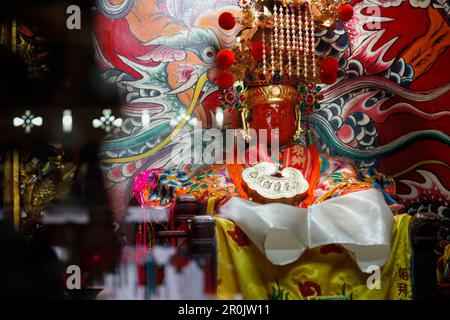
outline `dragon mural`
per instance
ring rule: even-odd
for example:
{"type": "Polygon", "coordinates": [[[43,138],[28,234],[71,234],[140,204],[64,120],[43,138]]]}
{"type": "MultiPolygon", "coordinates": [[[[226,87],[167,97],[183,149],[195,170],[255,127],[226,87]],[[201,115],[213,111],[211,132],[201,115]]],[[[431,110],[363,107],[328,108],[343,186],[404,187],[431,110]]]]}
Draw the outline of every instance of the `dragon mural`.
{"type": "MultiPolygon", "coordinates": [[[[395,180],[398,198],[412,214],[423,209],[449,217],[450,187],[450,154],[449,121],[450,81],[449,53],[450,39],[449,25],[450,5],[447,0],[355,0],[351,3],[355,12],[353,19],[345,23],[338,22],[334,31],[316,31],[316,51],[336,56],[339,62],[339,77],[337,82],[324,88],[324,101],[309,119],[322,151],[356,160],[361,167],[382,172],[395,180]]],[[[131,186],[137,174],[152,167],[172,166],[170,154],[177,147],[177,137],[182,135],[183,130],[192,130],[199,121],[206,127],[214,126],[214,111],[219,104],[219,92],[214,82],[216,70],[215,54],[221,49],[231,47],[240,25],[226,32],[217,26],[217,17],[224,11],[235,11],[239,14],[239,2],[235,0],[104,0],[96,2],[96,10],[94,40],[98,62],[102,69],[104,79],[116,85],[122,96],[122,126],[112,131],[104,141],[102,155],[106,180],[118,219],[123,214],[131,196],[131,186]]]]}

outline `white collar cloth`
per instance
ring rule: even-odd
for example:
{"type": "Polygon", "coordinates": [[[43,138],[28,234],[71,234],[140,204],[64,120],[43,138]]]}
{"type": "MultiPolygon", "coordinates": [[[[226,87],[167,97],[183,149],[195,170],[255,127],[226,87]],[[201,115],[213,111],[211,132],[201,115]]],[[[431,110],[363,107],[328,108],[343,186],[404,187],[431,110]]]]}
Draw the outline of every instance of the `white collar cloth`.
{"type": "Polygon", "coordinates": [[[276,265],[286,265],[299,259],[305,249],[330,244],[339,244],[349,251],[361,271],[368,272],[374,266],[382,267],[386,262],[389,256],[391,245],[391,235],[393,220],[393,216],[380,191],[373,189],[355,192],[327,200],[322,203],[304,209],[280,203],[273,203],[261,205],[236,197],[229,200],[220,210],[220,216],[235,222],[269,261],[276,265]]]}

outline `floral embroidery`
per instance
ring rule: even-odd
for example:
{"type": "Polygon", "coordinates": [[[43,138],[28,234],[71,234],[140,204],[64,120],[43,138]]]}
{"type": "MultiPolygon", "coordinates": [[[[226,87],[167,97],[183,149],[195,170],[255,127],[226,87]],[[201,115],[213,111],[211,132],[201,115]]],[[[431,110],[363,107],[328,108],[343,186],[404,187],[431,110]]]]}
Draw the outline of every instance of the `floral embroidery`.
{"type": "Polygon", "coordinates": [[[310,296],[321,296],[322,294],[320,285],[314,282],[310,281],[307,281],[303,282],[299,282],[298,285],[300,291],[303,298],[306,298],[310,296]]]}

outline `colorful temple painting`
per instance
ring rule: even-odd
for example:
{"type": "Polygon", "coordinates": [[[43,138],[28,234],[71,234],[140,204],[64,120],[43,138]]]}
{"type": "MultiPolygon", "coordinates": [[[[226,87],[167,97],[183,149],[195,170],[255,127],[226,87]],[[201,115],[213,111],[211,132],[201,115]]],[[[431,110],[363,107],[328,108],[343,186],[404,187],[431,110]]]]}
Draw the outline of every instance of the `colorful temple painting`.
{"type": "MultiPolygon", "coordinates": [[[[319,147],[322,151],[356,160],[363,167],[381,172],[395,180],[397,195],[407,211],[414,212],[424,210],[438,213],[448,209],[450,187],[448,121],[449,81],[449,4],[444,1],[355,1],[351,3],[355,12],[351,21],[338,23],[333,31],[316,31],[316,50],[336,57],[339,62],[338,81],[324,88],[324,101],[308,118],[319,142],[319,147]]],[[[224,11],[239,12],[239,5],[235,0],[147,1],[124,0],[119,6],[108,5],[108,1],[99,1],[97,5],[95,43],[97,58],[106,80],[116,84],[123,97],[122,109],[124,124],[109,135],[103,144],[104,171],[117,214],[121,216],[131,196],[131,188],[135,175],[149,168],[171,166],[169,156],[181,129],[191,128],[200,120],[206,128],[214,125],[214,112],[219,103],[219,91],[214,82],[217,67],[215,56],[220,49],[231,48],[239,27],[226,31],[217,26],[217,17],[224,11]],[[149,125],[141,123],[144,112],[152,120],[149,125]]],[[[226,115],[225,122],[234,120],[232,115],[226,115]]]]}

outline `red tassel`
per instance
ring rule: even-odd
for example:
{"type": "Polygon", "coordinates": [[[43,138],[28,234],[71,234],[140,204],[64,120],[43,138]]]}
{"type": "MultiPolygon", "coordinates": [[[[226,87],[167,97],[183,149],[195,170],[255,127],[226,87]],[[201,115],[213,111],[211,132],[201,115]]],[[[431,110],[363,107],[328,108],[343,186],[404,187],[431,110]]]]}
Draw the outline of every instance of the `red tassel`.
{"type": "Polygon", "coordinates": [[[305,208],[313,204],[316,198],[315,194],[315,190],[319,180],[320,174],[320,163],[318,151],[315,145],[310,144],[307,148],[308,148],[311,159],[311,172],[310,176],[308,180],[309,186],[307,193],[307,197],[302,201],[302,207],[305,208]]]}
{"type": "MultiPolygon", "coordinates": [[[[176,203],[176,201],[175,201],[171,203],[169,207],[169,219],[170,231],[175,231],[175,218],[174,211],[176,203]]],[[[176,247],[177,242],[176,238],[172,237],[170,241],[171,245],[174,247],[176,247]]]]}
{"type": "Polygon", "coordinates": [[[328,73],[322,72],[321,75],[321,82],[328,85],[333,84],[337,79],[337,74],[336,72],[332,73],[328,73]]]}
{"type": "Polygon", "coordinates": [[[218,52],[216,56],[216,61],[220,68],[226,69],[232,65],[235,61],[235,59],[234,55],[232,51],[227,49],[223,49],[218,52]]]}
{"type": "Polygon", "coordinates": [[[347,22],[352,19],[354,12],[352,5],[346,4],[344,5],[343,5],[338,8],[339,18],[341,21],[346,22],[347,22]]]}
{"type": "Polygon", "coordinates": [[[233,85],[235,81],[234,75],[227,71],[222,71],[218,74],[217,79],[217,84],[220,88],[227,89],[231,88],[233,85]]]}
{"type": "Polygon", "coordinates": [[[236,23],[236,20],[233,14],[229,12],[223,12],[219,17],[218,22],[220,27],[225,30],[229,30],[233,29],[236,23]]]}
{"type": "Polygon", "coordinates": [[[331,73],[336,73],[338,70],[338,61],[333,57],[327,57],[325,58],[324,58],[321,64],[321,71],[324,73],[330,74],[331,73]]]}

